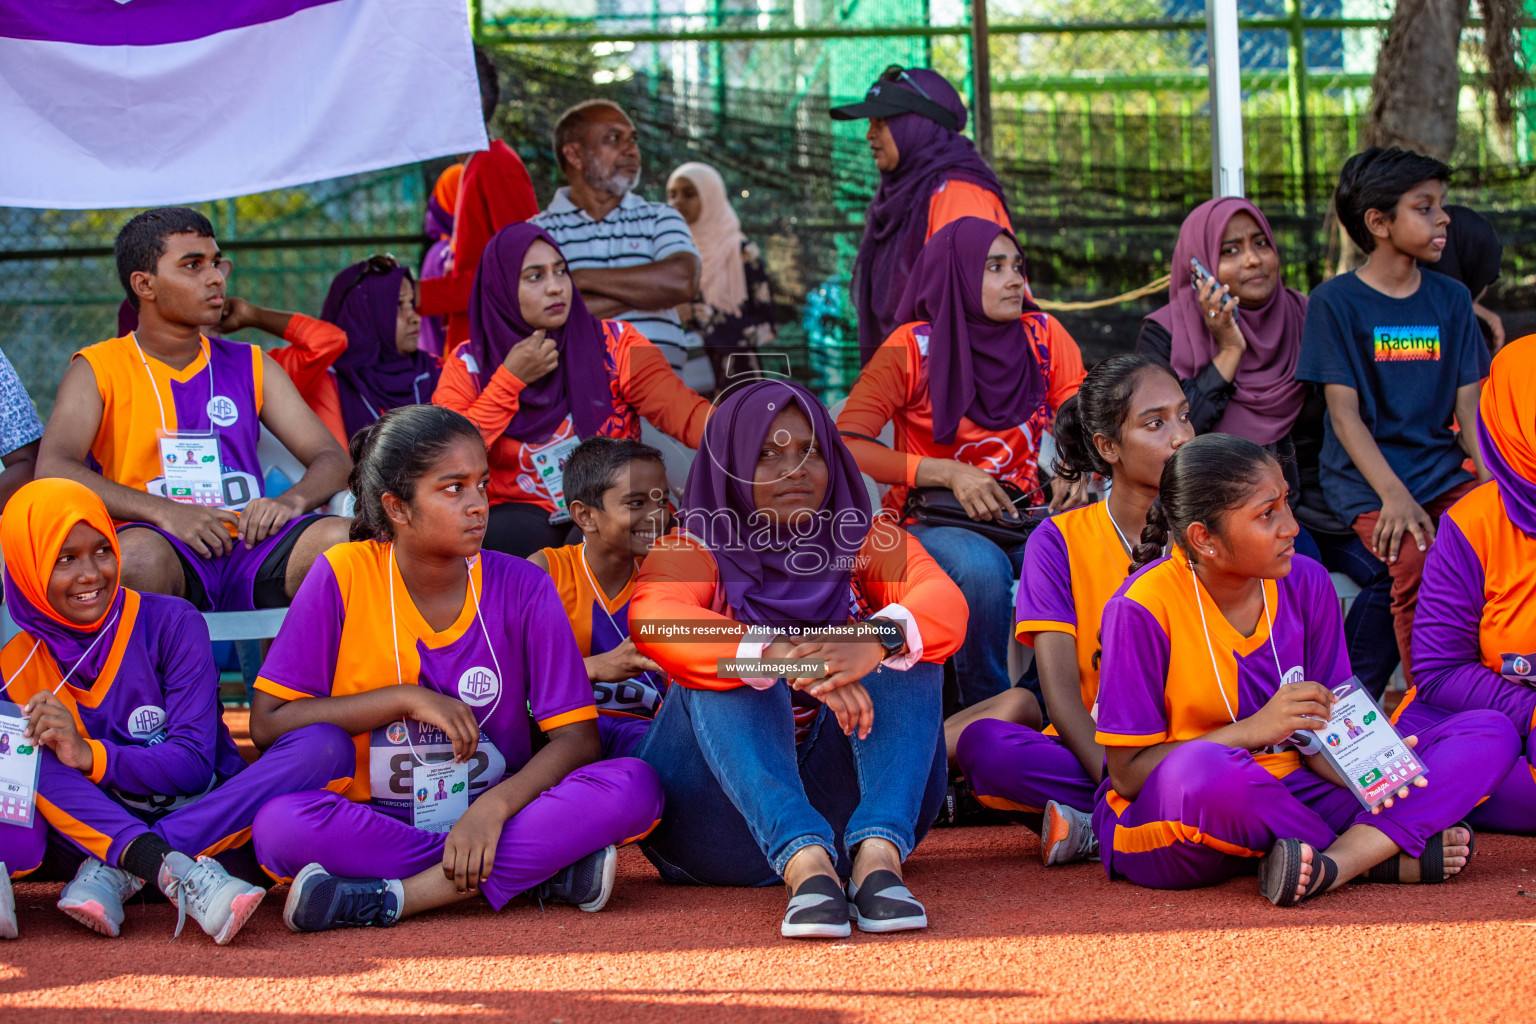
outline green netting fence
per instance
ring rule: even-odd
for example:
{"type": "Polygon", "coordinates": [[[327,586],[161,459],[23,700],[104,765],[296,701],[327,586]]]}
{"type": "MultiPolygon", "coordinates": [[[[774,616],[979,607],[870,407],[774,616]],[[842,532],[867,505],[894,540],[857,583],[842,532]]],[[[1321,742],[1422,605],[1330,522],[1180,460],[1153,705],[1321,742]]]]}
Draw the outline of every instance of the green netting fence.
{"type": "MultiPolygon", "coordinates": [[[[798,375],[833,399],[846,391],[856,367],[856,346],[845,291],[866,204],[878,180],[857,124],[831,122],[828,106],[854,96],[888,63],[929,64],[968,84],[972,46],[966,26],[939,26],[927,0],[897,0],[873,6],[878,24],[846,2],[809,27],[765,0],[745,13],[720,0],[704,15],[662,16],[660,0],[626,14],[624,0],[598,0],[600,14],[585,18],[487,12],[484,33],[502,73],[504,103],[493,129],[524,157],[542,201],[560,184],[547,139],[559,111],[581,99],[603,95],[625,105],[639,126],[644,159],[641,193],[660,199],[668,171],[686,160],[704,160],[722,171],[749,234],[763,246],[778,295],[782,347],[798,375]]],[[[1202,31],[1192,9],[1124,2],[1077,13],[1063,3],[1048,8],[1051,24],[1024,24],[1006,1],[991,4],[994,163],[1007,189],[1037,295],[1062,300],[1098,298],[1127,291],[1165,273],[1178,222],[1211,192],[1202,31]]],[[[1326,275],[1330,251],[1321,226],[1336,169],[1358,145],[1368,91],[1370,53],[1386,11],[1376,0],[1307,0],[1309,4],[1244,2],[1246,184],[1275,226],[1290,282],[1310,287],[1326,275]]],[[[236,266],[230,291],[265,305],[317,314],[332,274],[375,250],[419,260],[422,209],[443,160],[203,205],[236,266]]],[[[120,295],[109,244],[129,212],[0,210],[0,342],[45,414],[71,351],[112,334],[120,295]]],[[[1500,129],[1479,97],[1476,61],[1469,57],[1453,198],[1486,212],[1506,241],[1504,276],[1489,304],[1508,311],[1536,306],[1536,184],[1530,152],[1533,103],[1523,97],[1513,132],[1500,129]]],[[[1061,316],[1091,361],[1131,345],[1140,318],[1159,303],[1152,300],[1061,316]]]]}

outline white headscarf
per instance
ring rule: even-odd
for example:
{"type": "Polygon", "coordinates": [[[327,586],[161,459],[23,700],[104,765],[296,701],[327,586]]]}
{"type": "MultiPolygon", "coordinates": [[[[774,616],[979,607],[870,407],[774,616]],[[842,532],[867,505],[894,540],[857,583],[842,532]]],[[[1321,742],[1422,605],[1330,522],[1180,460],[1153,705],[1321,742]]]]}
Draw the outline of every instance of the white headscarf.
{"type": "Polygon", "coordinates": [[[741,249],[745,242],[738,217],[728,199],[723,179],[713,167],[699,162],[688,162],[674,170],[668,180],[668,189],[680,178],[686,178],[695,186],[700,198],[700,215],[690,226],[692,236],[701,256],[701,293],[705,303],[732,316],[739,314],[747,297],[746,279],[741,249]]]}

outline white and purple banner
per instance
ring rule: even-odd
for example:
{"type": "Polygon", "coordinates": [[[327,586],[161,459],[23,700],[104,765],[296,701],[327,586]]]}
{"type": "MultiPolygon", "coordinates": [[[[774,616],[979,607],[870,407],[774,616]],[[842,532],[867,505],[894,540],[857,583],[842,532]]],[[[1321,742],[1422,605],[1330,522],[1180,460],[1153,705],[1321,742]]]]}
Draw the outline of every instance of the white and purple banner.
{"type": "Polygon", "coordinates": [[[172,205],[243,195],[486,148],[466,0],[0,0],[0,206],[82,209],[172,205]]]}

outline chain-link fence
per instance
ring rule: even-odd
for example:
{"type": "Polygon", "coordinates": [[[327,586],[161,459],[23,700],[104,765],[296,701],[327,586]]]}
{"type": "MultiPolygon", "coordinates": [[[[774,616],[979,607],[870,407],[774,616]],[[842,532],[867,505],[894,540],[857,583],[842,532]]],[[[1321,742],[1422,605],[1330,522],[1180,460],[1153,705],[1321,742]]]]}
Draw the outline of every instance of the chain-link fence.
{"type": "MultiPolygon", "coordinates": [[[[688,159],[712,163],[725,177],[747,231],[763,248],[780,303],[780,343],[798,374],[832,398],[846,390],[857,362],[845,286],[877,175],[862,138],[863,124],[830,121],[828,107],[859,95],[888,63],[934,66],[970,93],[971,41],[963,3],[934,0],[798,0],[709,0],[691,14],[667,14],[685,0],[587,0],[586,14],[562,15],[487,7],[483,32],[502,74],[504,103],[493,129],[521,153],[543,202],[560,182],[548,139],[558,113],[575,101],[601,95],[626,106],[640,129],[645,165],[640,192],[660,199],[669,170],[688,159]]],[[[1121,293],[1165,273],[1177,227],[1187,210],[1211,194],[1202,8],[1194,0],[992,1],[990,46],[994,157],[1024,243],[1037,296],[1087,300],[1121,293]]],[[[1330,252],[1322,225],[1336,169],[1359,144],[1374,56],[1389,9],[1379,0],[1246,0],[1241,4],[1248,190],[1274,223],[1290,282],[1309,286],[1324,278],[1330,252]]],[[[373,251],[391,250],[412,264],[420,257],[423,202],[445,160],[204,205],[236,267],[230,291],[265,305],[317,314],[332,274],[373,251]]],[[[110,255],[111,240],[128,213],[0,210],[0,341],[45,414],[71,351],[113,333],[120,293],[110,255]]],[[[1531,306],[1536,273],[1536,193],[1530,154],[1533,102],[1522,96],[1512,132],[1497,127],[1476,90],[1477,66],[1469,57],[1453,198],[1488,214],[1506,241],[1504,276],[1489,304],[1506,310],[1531,306]]],[[[1153,299],[1061,317],[1091,360],[1131,345],[1139,318],[1160,302],[1153,299]]]]}

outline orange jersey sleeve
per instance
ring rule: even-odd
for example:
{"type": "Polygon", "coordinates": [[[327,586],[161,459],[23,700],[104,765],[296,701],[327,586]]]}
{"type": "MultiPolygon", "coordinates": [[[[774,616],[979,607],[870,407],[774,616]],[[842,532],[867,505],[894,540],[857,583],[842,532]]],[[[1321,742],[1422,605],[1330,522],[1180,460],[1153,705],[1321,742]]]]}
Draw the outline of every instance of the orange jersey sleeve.
{"type": "MultiPolygon", "coordinates": [[[[942,663],[959,649],[966,634],[969,616],[968,605],[960,589],[927,552],[915,536],[896,525],[885,516],[876,519],[860,552],[860,581],[877,615],[887,606],[898,605],[906,611],[917,628],[921,648],[918,660],[931,663],[942,663]]],[[[909,646],[915,646],[909,629],[909,646]]]]}
{"type": "Polygon", "coordinates": [[[434,403],[465,415],[475,424],[488,448],[500,438],[519,408],[519,394],[527,385],[503,367],[497,367],[489,386],[482,391],[475,375],[471,374],[457,348],[444,363],[433,398],[434,403]]]}
{"type": "MultiPolygon", "coordinates": [[[[897,329],[882,345],[861,372],[837,420],[838,429],[875,438],[911,401],[913,388],[920,371],[918,352],[909,323],[897,329]]],[[[923,458],[921,454],[903,451],[901,439],[891,448],[861,438],[844,436],[845,441],[862,471],[879,483],[914,486],[917,468],[923,458]]]]}
{"type": "Polygon", "coordinates": [[[993,221],[1001,227],[1013,230],[1001,197],[989,190],[971,182],[960,180],[950,180],[941,184],[930,198],[926,239],[948,224],[962,217],[971,216],[993,221]]]}
{"type": "Polygon", "coordinates": [[[699,447],[711,408],[710,403],[687,386],[672,368],[659,349],[630,324],[624,322],[615,353],[622,398],[661,431],[695,450],[699,447]]]}
{"type": "Polygon", "coordinates": [[[348,341],[345,331],[331,323],[299,314],[293,314],[284,332],[284,340],[290,343],[268,353],[294,384],[310,408],[345,449],[348,444],[336,383],[328,371],[336,358],[345,351],[348,341]]]}
{"type": "Polygon", "coordinates": [[[724,690],[743,685],[741,680],[718,678],[717,659],[736,657],[745,628],[725,614],[718,596],[718,568],[712,555],[694,538],[673,535],[659,539],[642,564],[629,612],[630,635],[638,650],[661,665],[673,682],[698,689],[724,690]],[[656,638],[647,631],[670,623],[715,625],[723,628],[735,626],[737,635],[706,639],[686,637],[656,638]]]}

